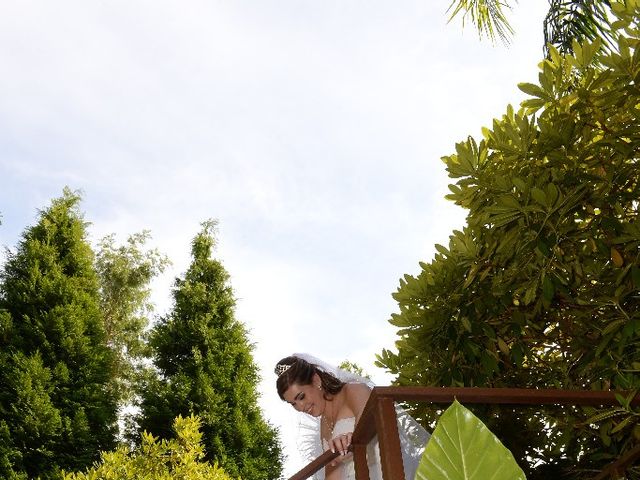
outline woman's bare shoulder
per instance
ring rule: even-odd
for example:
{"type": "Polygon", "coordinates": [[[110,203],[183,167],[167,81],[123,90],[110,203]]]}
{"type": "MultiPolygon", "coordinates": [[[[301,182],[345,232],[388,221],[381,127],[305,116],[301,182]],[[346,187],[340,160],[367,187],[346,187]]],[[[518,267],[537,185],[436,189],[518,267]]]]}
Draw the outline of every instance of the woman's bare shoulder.
{"type": "Polygon", "coordinates": [[[358,421],[371,392],[370,388],[365,383],[349,383],[344,386],[343,389],[345,396],[345,402],[352,415],[356,418],[356,422],[358,421]]]}
{"type": "Polygon", "coordinates": [[[370,387],[367,384],[363,383],[348,383],[343,387],[351,394],[360,394],[365,393],[368,395],[371,391],[370,387]]]}
{"type": "Polygon", "coordinates": [[[369,386],[363,383],[349,383],[344,386],[346,396],[348,403],[352,404],[360,405],[364,405],[369,397],[371,390],[369,386]]]}

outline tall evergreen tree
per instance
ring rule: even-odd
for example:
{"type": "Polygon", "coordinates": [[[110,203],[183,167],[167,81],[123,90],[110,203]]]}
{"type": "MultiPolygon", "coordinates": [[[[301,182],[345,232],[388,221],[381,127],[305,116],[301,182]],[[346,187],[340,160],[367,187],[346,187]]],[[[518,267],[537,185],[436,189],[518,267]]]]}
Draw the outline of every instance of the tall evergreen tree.
{"type": "Polygon", "coordinates": [[[38,223],[25,231],[16,251],[8,253],[0,284],[0,474],[4,478],[58,478],[60,468],[72,469],[85,468],[98,458],[99,452],[113,448],[116,419],[116,402],[107,389],[114,358],[105,341],[97,276],[93,265],[94,257],[86,238],[86,225],[78,208],[81,196],[65,188],[62,196],[52,202],[50,207],[40,212],[38,223]]]}
{"type": "Polygon", "coordinates": [[[252,357],[252,347],[248,340],[245,326],[234,318],[235,300],[229,282],[229,275],[219,261],[212,258],[214,243],[215,221],[204,222],[202,231],[192,241],[192,262],[184,277],[176,280],[173,293],[174,306],[170,314],[159,321],[152,333],[151,342],[159,378],[149,382],[142,396],[140,427],[152,433],[164,437],[170,436],[173,419],[178,416],[198,415],[201,419],[207,460],[218,462],[230,475],[249,480],[274,479],[280,476],[282,463],[281,452],[276,430],[264,420],[257,403],[258,372],[252,357]]]}

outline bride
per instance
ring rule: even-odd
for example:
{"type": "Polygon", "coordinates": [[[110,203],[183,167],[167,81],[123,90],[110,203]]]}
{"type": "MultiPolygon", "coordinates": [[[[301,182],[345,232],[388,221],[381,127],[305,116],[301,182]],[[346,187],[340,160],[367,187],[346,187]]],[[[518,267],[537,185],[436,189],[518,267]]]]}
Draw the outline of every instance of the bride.
{"type": "MultiPolygon", "coordinates": [[[[295,354],[284,358],[277,363],[275,372],[278,376],[276,384],[279,397],[290,404],[298,411],[318,420],[307,427],[310,433],[303,438],[300,447],[303,454],[310,462],[328,448],[341,455],[325,467],[325,480],[355,480],[354,464],[352,454],[348,452],[355,426],[359,420],[373,385],[369,380],[347,371],[329,365],[312,356],[304,354],[295,354]]],[[[406,479],[413,480],[419,459],[429,435],[420,425],[401,408],[397,406],[398,424],[406,479]]],[[[378,445],[375,438],[368,447],[367,452],[370,480],[382,480],[378,445]]]]}

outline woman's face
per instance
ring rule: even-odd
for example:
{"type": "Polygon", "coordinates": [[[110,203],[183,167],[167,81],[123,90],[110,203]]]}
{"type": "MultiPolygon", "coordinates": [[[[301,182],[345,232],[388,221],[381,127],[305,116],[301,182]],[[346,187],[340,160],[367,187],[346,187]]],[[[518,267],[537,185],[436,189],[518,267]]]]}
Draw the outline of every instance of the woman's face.
{"type": "Polygon", "coordinates": [[[294,383],[283,393],[283,398],[297,410],[308,414],[315,417],[321,416],[327,403],[323,396],[323,391],[319,388],[320,382],[320,378],[315,374],[312,383],[308,385],[302,385],[294,383]]]}

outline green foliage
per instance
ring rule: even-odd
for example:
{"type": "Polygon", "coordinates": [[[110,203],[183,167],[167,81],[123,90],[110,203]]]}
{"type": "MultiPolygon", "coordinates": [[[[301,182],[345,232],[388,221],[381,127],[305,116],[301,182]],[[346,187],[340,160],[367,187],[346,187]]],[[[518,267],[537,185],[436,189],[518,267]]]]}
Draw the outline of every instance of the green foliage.
{"type": "MultiPolygon", "coordinates": [[[[550,55],[550,46],[563,53],[573,53],[573,41],[580,42],[602,40],[605,48],[610,50],[615,44],[614,40],[616,27],[612,21],[611,2],[607,0],[549,0],[549,9],[543,22],[545,55],[550,55]]],[[[447,11],[451,11],[450,20],[462,14],[463,24],[468,16],[481,37],[485,36],[493,41],[497,37],[507,44],[514,32],[505,14],[505,9],[510,7],[511,2],[500,0],[453,0],[447,11]]]]}
{"type": "Polygon", "coordinates": [[[416,480],[483,480],[489,478],[493,480],[525,480],[525,475],[511,454],[491,431],[469,410],[455,401],[441,416],[421,458],[416,475],[416,480]]]}
{"type": "Polygon", "coordinates": [[[175,438],[170,440],[159,440],[148,433],[143,433],[140,448],[135,451],[131,451],[126,447],[122,446],[114,451],[102,453],[100,462],[85,472],[64,473],[63,480],[169,480],[173,479],[190,480],[227,480],[231,478],[218,466],[204,461],[204,449],[202,445],[202,435],[199,430],[200,422],[198,418],[194,417],[183,418],[178,416],[174,422],[175,438]]]}
{"type": "Polygon", "coordinates": [[[486,35],[489,39],[494,40],[497,35],[503,42],[507,43],[513,33],[513,29],[508,22],[504,12],[504,7],[508,8],[508,4],[501,0],[453,0],[448,9],[451,13],[449,18],[449,22],[458,15],[462,14],[463,24],[468,15],[472,22],[477,29],[480,36],[486,35]]]}
{"type": "Polygon", "coordinates": [[[148,325],[148,317],[153,308],[149,300],[150,292],[149,284],[156,275],[162,272],[169,262],[167,258],[156,250],[145,250],[145,246],[150,237],[148,231],[129,236],[125,245],[116,246],[114,235],[107,236],[100,241],[95,264],[100,280],[101,308],[104,319],[104,325],[107,343],[116,355],[114,364],[112,385],[122,403],[130,399],[145,370],[144,359],[150,356],[145,339],[145,330],[148,325]]]}
{"type": "Polygon", "coordinates": [[[170,435],[170,421],[177,415],[197,415],[202,419],[206,459],[219,463],[230,475],[250,480],[279,478],[281,472],[282,458],[276,430],[265,421],[257,404],[258,373],[252,358],[252,349],[244,326],[234,318],[235,300],[229,282],[229,276],[221,263],[211,257],[214,240],[215,222],[206,222],[192,243],[192,262],[184,277],[175,281],[173,311],[156,324],[151,335],[151,345],[154,351],[154,363],[159,372],[159,378],[150,378],[142,395],[140,426],[153,434],[166,436],[170,435]]]}
{"type": "Polygon", "coordinates": [[[355,363],[348,360],[344,360],[344,361],[340,363],[338,367],[343,370],[345,370],[360,376],[364,378],[370,379],[370,376],[364,371],[362,367],[355,363]]]}
{"type": "Polygon", "coordinates": [[[59,409],[55,407],[51,397],[53,393],[54,387],[50,370],[45,368],[38,353],[26,358],[22,352],[17,352],[12,356],[13,364],[8,379],[7,389],[13,401],[8,406],[8,415],[11,419],[11,432],[14,445],[18,447],[20,452],[27,452],[30,445],[38,445],[38,449],[28,455],[29,469],[33,472],[46,472],[50,463],[55,463],[56,444],[61,441],[62,431],[62,419],[59,409]]]}
{"type": "MultiPolygon", "coordinates": [[[[552,48],[549,59],[542,62],[538,84],[521,84],[521,89],[531,96],[517,113],[510,106],[503,117],[495,121],[479,143],[472,138],[456,145],[456,153],[444,158],[450,177],[457,179],[448,198],[469,211],[466,228],[452,233],[448,247],[437,245],[434,261],[422,264],[419,276],[405,275],[395,296],[401,310],[390,319],[398,329],[397,354],[384,349],[378,363],[396,375],[398,384],[449,386],[512,386],[635,391],[640,388],[640,239],[638,154],[640,147],[639,92],[640,65],[638,5],[630,1],[613,4],[616,34],[614,51],[600,51],[601,41],[574,45],[574,54],[564,55],[552,48]]],[[[602,417],[603,410],[566,408],[544,410],[480,409],[487,424],[504,439],[530,478],[560,477],[568,471],[579,477],[588,470],[598,469],[638,443],[637,414],[627,408],[602,417]]],[[[425,408],[420,414],[433,422],[436,412],[425,408]]]]}
{"type": "Polygon", "coordinates": [[[93,254],[86,240],[85,224],[78,210],[79,196],[65,188],[63,196],[53,201],[50,207],[40,213],[38,223],[25,231],[16,252],[9,252],[0,283],[0,468],[0,476],[7,478],[29,477],[54,478],[59,477],[59,468],[85,467],[96,459],[100,450],[114,445],[116,401],[106,390],[112,365],[112,355],[105,342],[98,290],[98,278],[93,268],[93,254]]]}
{"type": "MultiPolygon", "coordinates": [[[[599,38],[608,49],[614,45],[614,28],[610,20],[611,16],[609,0],[549,0],[550,8],[544,20],[545,45],[550,45],[564,53],[573,53],[573,42],[594,41],[599,38]]],[[[549,53],[547,46],[545,51],[549,53]]]]}

